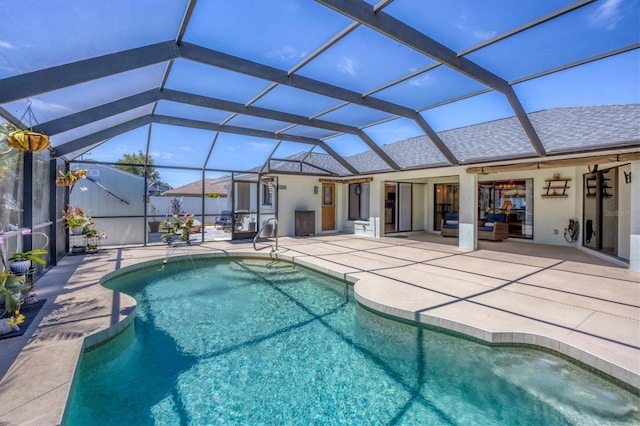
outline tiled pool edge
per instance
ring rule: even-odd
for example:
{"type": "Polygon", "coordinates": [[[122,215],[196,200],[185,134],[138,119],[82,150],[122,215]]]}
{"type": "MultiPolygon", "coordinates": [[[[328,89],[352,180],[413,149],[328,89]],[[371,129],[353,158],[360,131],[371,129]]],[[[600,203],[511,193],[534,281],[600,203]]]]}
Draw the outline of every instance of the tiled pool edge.
{"type": "MultiPolygon", "coordinates": [[[[272,254],[267,252],[255,252],[250,249],[230,250],[215,249],[215,252],[197,253],[171,257],[170,262],[198,258],[231,257],[236,258],[258,258],[288,261],[334,277],[340,278],[352,283],[361,284],[366,283],[366,278],[358,279],[353,272],[345,272],[352,268],[335,265],[311,255],[307,255],[297,252],[292,248],[272,254]]],[[[4,421],[8,424],[56,424],[62,421],[72,386],[75,369],[67,375],[69,380],[50,392],[56,392],[56,397],[43,402],[42,408],[38,402],[44,394],[40,393],[29,401],[14,404],[10,412],[20,414],[8,416],[4,413],[0,415],[0,422],[4,421]],[[47,412],[35,416],[34,412],[26,409],[27,404],[34,403],[47,412]],[[66,396],[61,403],[60,395],[66,386],[66,396]]],[[[457,322],[423,314],[424,320],[417,322],[477,338],[492,344],[504,344],[512,341],[516,344],[524,339],[524,344],[545,348],[545,343],[551,351],[563,353],[557,349],[564,349],[567,357],[581,362],[576,356],[576,348],[565,344],[566,348],[562,348],[563,343],[555,339],[528,333],[491,333],[481,329],[467,326],[457,322]]],[[[115,324],[82,337],[82,344],[78,339],[70,340],[68,344],[74,347],[76,359],[73,364],[77,367],[83,350],[101,343],[113,337],[116,330],[123,331],[127,328],[121,321],[133,322],[133,308],[131,312],[115,324]]],[[[100,288],[103,293],[111,298],[115,292],[97,284],[119,275],[150,266],[161,265],[163,257],[161,253],[156,259],[143,261],[133,258],[127,259],[124,265],[116,270],[90,280],[95,285],[85,286],[89,289],[100,288]]],[[[382,314],[415,322],[415,312],[396,309],[383,303],[370,307],[362,300],[358,300],[358,294],[354,291],[356,298],[360,304],[382,314]]],[[[603,372],[602,360],[585,351],[581,351],[587,361],[585,365],[597,364],[592,368],[603,372]]],[[[640,381],[637,374],[630,372],[628,380],[618,379],[623,383],[628,383],[636,389],[640,389],[640,381]]],[[[82,297],[87,289],[83,288],[71,293],[76,297],[82,297]]],[[[56,370],[58,376],[68,374],[56,370]]],[[[23,369],[28,370],[31,366],[23,365],[23,369]]],[[[19,379],[29,380],[26,376],[19,379]]],[[[41,324],[46,322],[46,317],[41,324]]],[[[2,405],[6,409],[10,407],[2,405]]]]}
{"type": "Polygon", "coordinates": [[[640,375],[594,355],[582,349],[553,338],[533,333],[516,331],[510,332],[492,332],[467,324],[423,313],[417,314],[416,312],[394,307],[373,301],[364,296],[358,292],[359,286],[366,286],[366,278],[357,282],[354,288],[354,294],[356,301],[367,308],[385,315],[407,321],[426,325],[447,330],[492,344],[520,344],[540,348],[558,353],[570,359],[583,364],[604,375],[629,387],[636,392],[640,394],[640,375]]]}

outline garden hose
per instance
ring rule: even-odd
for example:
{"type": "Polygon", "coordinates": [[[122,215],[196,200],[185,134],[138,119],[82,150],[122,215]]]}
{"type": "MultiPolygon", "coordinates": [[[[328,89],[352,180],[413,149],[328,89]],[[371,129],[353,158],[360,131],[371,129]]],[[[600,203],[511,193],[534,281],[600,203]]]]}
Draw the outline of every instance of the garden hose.
{"type": "Polygon", "coordinates": [[[568,228],[565,228],[564,233],[564,237],[567,242],[572,243],[576,242],[578,238],[579,230],[579,225],[578,221],[574,219],[570,219],[568,228]]]}

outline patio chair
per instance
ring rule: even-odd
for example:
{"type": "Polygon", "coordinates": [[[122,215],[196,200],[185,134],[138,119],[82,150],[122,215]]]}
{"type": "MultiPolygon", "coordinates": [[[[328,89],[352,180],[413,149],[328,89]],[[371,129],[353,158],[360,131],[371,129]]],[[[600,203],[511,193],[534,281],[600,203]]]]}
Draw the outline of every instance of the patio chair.
{"type": "Polygon", "coordinates": [[[232,211],[230,210],[222,210],[220,215],[215,221],[215,226],[217,227],[221,227],[225,229],[231,228],[233,219],[232,216],[232,211]]]}
{"type": "Polygon", "coordinates": [[[497,241],[503,240],[508,238],[508,224],[506,223],[507,215],[502,213],[498,213],[496,214],[489,214],[485,220],[480,220],[477,234],[479,239],[497,241]]]}

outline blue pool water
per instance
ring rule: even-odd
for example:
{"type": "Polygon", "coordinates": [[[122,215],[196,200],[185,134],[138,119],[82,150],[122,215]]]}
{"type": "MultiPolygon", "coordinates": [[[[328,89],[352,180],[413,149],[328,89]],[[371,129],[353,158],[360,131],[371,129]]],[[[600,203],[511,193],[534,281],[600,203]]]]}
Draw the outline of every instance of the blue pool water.
{"type": "Polygon", "coordinates": [[[180,424],[307,425],[576,425],[639,424],[638,397],[567,361],[547,353],[527,348],[493,347],[384,318],[355,304],[351,285],[288,263],[229,258],[175,263],[128,273],[108,283],[109,287],[133,295],[138,301],[137,315],[133,325],[115,339],[84,354],[66,415],[67,425],[176,425],[180,424]]]}

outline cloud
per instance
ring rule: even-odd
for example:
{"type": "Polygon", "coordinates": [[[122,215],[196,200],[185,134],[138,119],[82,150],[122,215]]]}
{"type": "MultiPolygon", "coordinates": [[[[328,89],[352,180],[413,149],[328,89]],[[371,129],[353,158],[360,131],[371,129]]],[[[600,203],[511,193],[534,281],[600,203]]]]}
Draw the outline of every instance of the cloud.
{"type": "Polygon", "coordinates": [[[337,65],[337,69],[339,72],[353,76],[357,76],[357,70],[356,72],[357,65],[355,61],[349,58],[345,57],[341,57],[337,65]]]}
{"type": "Polygon", "coordinates": [[[267,53],[267,57],[276,59],[280,61],[287,62],[294,60],[300,60],[306,56],[307,52],[301,52],[293,47],[291,46],[283,46],[278,49],[273,50],[267,53]]]}
{"type": "Polygon", "coordinates": [[[30,98],[32,108],[37,117],[37,111],[44,111],[58,115],[67,115],[72,112],[73,112],[71,108],[67,106],[55,103],[42,101],[36,98],[30,98]]]}
{"type": "Polygon", "coordinates": [[[431,85],[433,81],[433,78],[425,73],[409,80],[409,85],[416,87],[420,87],[424,86],[431,85]]]}
{"type": "Polygon", "coordinates": [[[10,43],[5,41],[0,40],[0,48],[7,49],[16,49],[16,47],[10,43]]]}
{"type": "Polygon", "coordinates": [[[497,32],[495,31],[483,31],[477,30],[472,32],[472,37],[473,37],[478,41],[483,41],[488,40],[496,36],[497,32]]]}
{"type": "Polygon", "coordinates": [[[160,160],[172,160],[174,156],[175,155],[171,152],[161,152],[156,151],[152,152],[149,152],[149,157],[160,160]]]}
{"type": "Polygon", "coordinates": [[[480,42],[491,39],[497,35],[497,32],[494,30],[489,30],[473,29],[472,26],[468,24],[468,17],[466,14],[462,14],[459,19],[459,21],[455,23],[454,28],[456,28],[460,33],[467,34],[476,42],[480,42]]]}
{"type": "Polygon", "coordinates": [[[602,27],[608,30],[612,30],[616,28],[617,23],[623,19],[623,15],[621,9],[622,0],[607,0],[601,4],[589,18],[591,25],[598,27],[602,27]]]}

